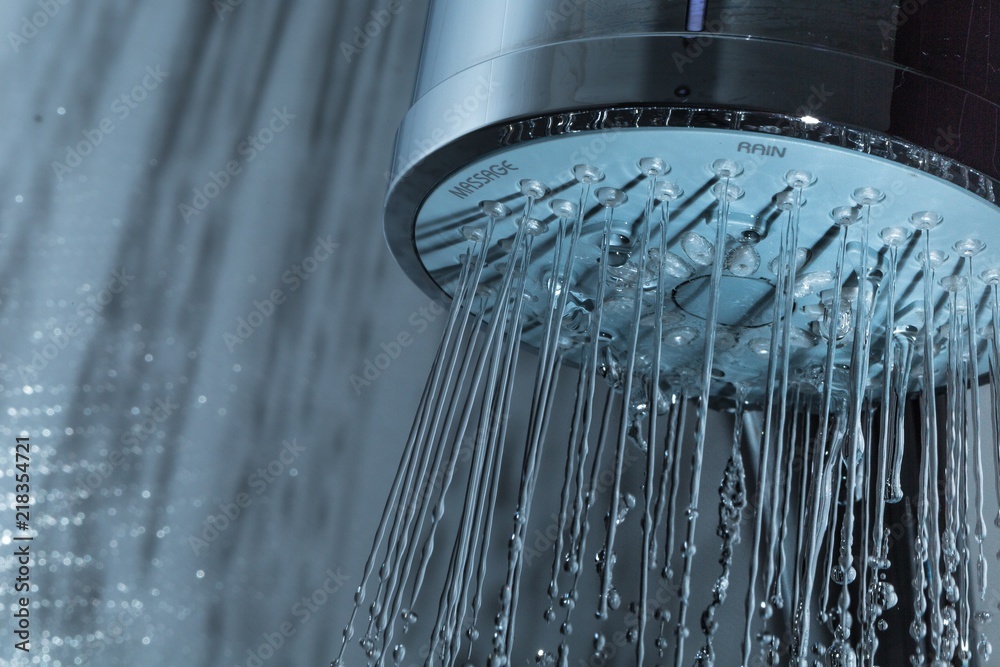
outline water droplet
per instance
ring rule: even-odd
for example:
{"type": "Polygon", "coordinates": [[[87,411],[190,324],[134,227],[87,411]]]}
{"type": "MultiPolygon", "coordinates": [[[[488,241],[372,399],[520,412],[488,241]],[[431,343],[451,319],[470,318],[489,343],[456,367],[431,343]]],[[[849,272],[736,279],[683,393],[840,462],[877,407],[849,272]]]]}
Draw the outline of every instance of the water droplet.
{"type": "Polygon", "coordinates": [[[816,176],[808,171],[795,169],[787,171],[784,177],[785,182],[792,188],[805,188],[810,186],[816,182],[816,176]]]}
{"type": "Polygon", "coordinates": [[[587,185],[591,185],[601,181],[605,178],[602,170],[595,166],[587,164],[579,164],[574,167],[574,177],[580,182],[587,185]]]}
{"type": "Polygon", "coordinates": [[[492,200],[481,201],[479,205],[480,212],[484,215],[496,219],[503,219],[511,214],[511,209],[501,202],[492,200]]]}
{"type": "Polygon", "coordinates": [[[981,240],[974,238],[968,238],[957,241],[953,246],[956,253],[964,257],[973,257],[985,250],[986,244],[981,240]]]}
{"type": "Polygon", "coordinates": [[[758,357],[766,359],[770,354],[771,340],[766,338],[755,338],[748,341],[748,345],[751,351],[758,357]]]}
{"type": "Polygon", "coordinates": [[[744,190],[734,183],[729,183],[728,185],[724,182],[719,182],[714,185],[711,191],[714,197],[719,200],[731,202],[740,199],[744,194],[744,190]]]}
{"type": "Polygon", "coordinates": [[[526,179],[519,181],[519,191],[525,196],[536,200],[545,197],[549,190],[547,186],[540,181],[533,179],[526,179]]]}
{"type": "MultiPolygon", "coordinates": [[[[795,262],[796,270],[800,271],[811,257],[811,250],[801,247],[796,250],[795,257],[795,262]]],[[[772,259],[768,265],[769,270],[775,275],[778,275],[783,259],[780,255],[772,259]]]]}
{"type": "MultiPolygon", "coordinates": [[[[783,191],[776,194],[774,198],[775,205],[779,210],[787,212],[794,208],[796,199],[796,194],[791,191],[783,191]]],[[[801,201],[804,204],[804,197],[801,201]]]]}
{"type": "Polygon", "coordinates": [[[826,667],[856,667],[857,663],[857,659],[855,653],[846,643],[841,640],[834,641],[826,652],[825,659],[825,663],[826,667]]]}
{"type": "Polygon", "coordinates": [[[894,247],[898,247],[906,243],[911,236],[911,232],[903,227],[894,226],[884,228],[880,233],[883,243],[887,246],[894,247]]]}
{"type": "Polygon", "coordinates": [[[985,634],[980,634],[979,641],[977,642],[976,651],[982,661],[986,661],[990,660],[992,652],[992,646],[985,634]]]}
{"type": "Polygon", "coordinates": [[[824,290],[828,289],[833,285],[835,278],[834,274],[829,271],[819,271],[803,274],[797,278],[794,292],[795,298],[802,298],[812,294],[818,294],[824,290]]]}
{"type": "Polygon", "coordinates": [[[962,276],[949,275],[944,277],[939,281],[941,286],[947,291],[952,293],[956,293],[964,289],[967,283],[966,277],[962,276]]]}
{"type": "Polygon", "coordinates": [[[712,163],[711,168],[712,172],[719,178],[732,178],[740,175],[743,170],[742,166],[737,162],[729,159],[717,159],[712,163]]]}
{"type": "Polygon", "coordinates": [[[535,219],[527,219],[522,222],[526,234],[530,236],[539,236],[547,231],[548,227],[545,223],[535,219]]]}
{"type": "Polygon", "coordinates": [[[891,609],[898,604],[898,596],[893,585],[887,581],[880,581],[877,585],[874,600],[875,604],[885,610],[891,609]]]}
{"type": "Polygon", "coordinates": [[[682,347],[688,345],[698,337],[700,332],[695,328],[688,326],[677,326],[664,331],[664,342],[668,345],[675,347],[682,347]]]}
{"type": "Polygon", "coordinates": [[[871,206],[879,203],[885,198],[885,194],[879,189],[872,187],[863,187],[855,190],[852,195],[855,201],[862,206],[871,206]]]}
{"type": "Polygon", "coordinates": [[[728,255],[726,260],[728,269],[735,275],[745,277],[753,275],[759,268],[761,261],[759,253],[752,246],[746,245],[742,245],[733,249],[728,255]]]}
{"type": "Polygon", "coordinates": [[[461,232],[464,238],[470,241],[479,242],[485,239],[486,235],[486,231],[482,226],[469,225],[461,227],[461,232]]]}
{"type": "Polygon", "coordinates": [[[617,610],[621,604],[621,597],[617,590],[613,588],[611,588],[608,594],[608,599],[607,603],[609,608],[613,610],[617,610]]]}
{"type": "Polygon", "coordinates": [[[596,191],[595,196],[602,205],[609,208],[615,208],[627,202],[627,196],[623,191],[610,187],[602,187],[596,191]]]}
{"type": "Polygon", "coordinates": [[[831,573],[831,577],[834,582],[840,585],[852,583],[855,579],[857,574],[855,568],[851,567],[847,572],[846,579],[844,575],[844,569],[840,564],[833,566],[831,573]]]}
{"type": "Polygon", "coordinates": [[[681,246],[685,253],[691,261],[700,266],[708,266],[712,264],[714,260],[715,252],[714,245],[707,239],[703,236],[694,232],[685,232],[681,238],[681,246]]]}
{"type": "MultiPolygon", "coordinates": [[[[938,269],[950,258],[945,252],[938,250],[931,250],[929,256],[929,261],[932,269],[938,269]]],[[[922,252],[918,254],[917,259],[918,263],[922,266],[925,261],[925,254],[922,252]]]]}
{"type": "Polygon", "coordinates": [[[664,255],[662,262],[663,270],[669,275],[675,278],[682,279],[686,279],[690,277],[694,274],[694,269],[685,260],[675,253],[667,251],[664,255]]]}
{"type": "MultiPolygon", "coordinates": [[[[981,275],[981,280],[988,285],[995,286],[1000,285],[1000,268],[991,268],[984,271],[981,275]]],[[[999,512],[995,520],[995,524],[1000,528],[1000,514],[999,512]]]]}
{"type": "Polygon", "coordinates": [[[911,224],[918,229],[923,230],[929,230],[939,225],[943,220],[942,216],[932,211],[920,211],[911,215],[910,220],[911,224]]]}
{"type": "Polygon", "coordinates": [[[662,181],[657,183],[654,192],[654,197],[659,201],[670,201],[675,200],[683,196],[684,191],[678,184],[671,181],[662,181]]]}
{"type": "Polygon", "coordinates": [[[652,177],[663,175],[670,171],[670,166],[662,159],[655,157],[647,157],[639,160],[638,166],[641,172],[647,176],[652,177]]]}
{"type": "Polygon", "coordinates": [[[576,203],[563,199],[553,199],[549,205],[551,210],[557,217],[565,220],[574,219],[578,216],[579,208],[576,203]]]}
{"type": "Polygon", "coordinates": [[[848,226],[854,224],[858,219],[858,212],[852,207],[843,206],[834,208],[830,214],[835,224],[841,226],[848,226]]]}

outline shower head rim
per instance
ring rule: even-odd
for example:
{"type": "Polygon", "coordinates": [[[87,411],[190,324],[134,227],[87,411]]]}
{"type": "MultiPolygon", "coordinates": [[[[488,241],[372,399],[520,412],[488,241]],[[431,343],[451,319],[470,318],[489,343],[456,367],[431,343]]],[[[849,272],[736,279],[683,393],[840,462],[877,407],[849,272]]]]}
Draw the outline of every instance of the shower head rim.
{"type": "Polygon", "coordinates": [[[427,199],[450,178],[477,160],[505,149],[532,142],[589,132],[618,131],[631,129],[678,128],[724,130],[758,136],[803,140],[852,151],[913,169],[962,189],[1000,210],[1000,180],[911,142],[882,133],[840,123],[808,120],[792,115],[726,107],[643,105],[630,105],[567,111],[528,117],[515,121],[498,123],[469,133],[431,152],[397,178],[390,187],[383,213],[385,238],[392,254],[406,275],[425,293],[436,298],[449,297],[422,263],[416,244],[415,223],[427,199]],[[945,178],[948,168],[966,176],[964,183],[945,178]],[[850,142],[861,133],[870,140],[862,145],[850,142]],[[904,157],[919,155],[918,165],[907,162],[904,157]],[[881,155],[873,146],[883,147],[881,155]],[[840,143],[829,140],[839,137],[840,143]]]}

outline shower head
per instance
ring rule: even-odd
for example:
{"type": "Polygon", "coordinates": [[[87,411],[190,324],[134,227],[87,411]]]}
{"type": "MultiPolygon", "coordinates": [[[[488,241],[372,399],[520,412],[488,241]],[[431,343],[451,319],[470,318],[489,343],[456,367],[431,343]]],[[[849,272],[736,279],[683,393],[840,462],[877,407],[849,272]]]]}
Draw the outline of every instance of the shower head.
{"type": "Polygon", "coordinates": [[[1000,113],[996,52],[988,46],[1000,18],[985,3],[839,2],[833,7],[782,0],[714,2],[535,0],[475,3],[435,0],[431,7],[415,100],[400,129],[385,211],[386,239],[401,266],[427,293],[452,299],[448,322],[345,629],[339,667],[371,586],[375,592],[359,642],[371,664],[403,663],[408,636],[425,631],[424,664],[509,666],[531,655],[538,664],[569,665],[570,652],[602,665],[628,644],[638,666],[653,656],[680,664],[810,664],[812,653],[831,666],[988,660],[987,485],[1000,503],[1000,174],[996,128],[1000,113]],[[717,566],[694,555],[712,541],[699,517],[713,503],[701,492],[702,478],[718,474],[717,566]],[[438,613],[418,617],[438,540],[451,539],[451,557],[440,558],[438,613]],[[516,622],[537,597],[557,633],[543,641],[544,630],[516,622]],[[709,409],[734,414],[722,446],[709,409]],[[721,610],[728,592],[743,588],[741,614],[721,610]],[[536,371],[523,381],[522,347],[534,351],[536,371]],[[700,603],[702,640],[693,640],[689,611],[700,603]],[[564,429],[556,418],[564,402],[573,405],[564,429]],[[460,507],[450,521],[444,505],[457,494],[460,507]],[[555,472],[545,466],[552,452],[566,460],[555,472]],[[500,589],[492,607],[482,594],[493,583],[500,589]],[[542,550],[550,554],[550,566],[530,567],[542,550]],[[527,403],[527,421],[517,418],[517,399],[527,403]],[[990,401],[983,404],[979,384],[990,384],[990,401]],[[983,460],[984,447],[992,451],[993,475],[983,460]],[[573,609],[594,603],[589,620],[573,609]]]}
{"type": "MultiPolygon", "coordinates": [[[[827,18],[825,8],[778,2],[769,14],[749,3],[710,3],[701,33],[682,32],[685,20],[701,12],[679,4],[520,1],[470,8],[459,2],[436,2],[432,8],[416,101],[401,127],[386,209],[386,235],[396,258],[415,282],[430,293],[454,295],[469,228],[487,226],[483,205],[503,204],[512,214],[496,219],[488,260],[500,258],[525,214],[552,229],[532,253],[525,289],[539,298],[546,290],[559,219],[583,227],[569,286],[572,309],[595,307],[604,221],[597,190],[610,187],[625,194],[612,213],[611,299],[635,281],[666,282],[664,373],[683,374],[701,366],[696,343],[703,338],[719,198],[717,161],[735,164],[729,183],[735,187],[725,234],[719,337],[715,394],[732,396],[739,385],[761,387],[767,366],[774,296],[781,267],[794,276],[794,310],[790,341],[795,368],[820,383],[838,270],[842,270],[842,296],[883,287],[889,261],[898,255],[895,327],[924,324],[918,279],[928,236],[937,280],[976,269],[957,299],[978,305],[976,329],[988,325],[989,269],[1000,266],[1000,165],[996,157],[997,93],[992,100],[961,87],[979,73],[970,58],[954,68],[925,60],[933,54],[946,61],[952,19],[909,12],[890,2],[840,9],[827,18]],[[779,257],[784,214],[798,218],[794,270],[779,257]],[[650,213],[653,237],[667,235],[664,262],[654,256],[658,247],[639,247],[636,231],[650,213]],[[838,267],[839,226],[853,223],[843,267],[838,267]],[[931,233],[911,219],[928,212],[944,219],[931,233]],[[643,277],[637,276],[636,252],[646,252],[643,277]],[[524,181],[540,183],[539,197],[521,187],[524,181]],[[857,193],[877,191],[868,204],[857,193]]],[[[629,308],[611,308],[604,315],[602,332],[613,348],[627,337],[629,308]]],[[[537,347],[544,300],[537,310],[527,307],[525,341],[537,347]]],[[[504,261],[486,265],[482,279],[486,288],[502,280],[504,261]]],[[[935,352],[936,384],[942,385],[948,362],[943,346],[935,352]]],[[[853,324],[852,307],[844,307],[838,337],[847,336],[853,324]]],[[[875,300],[875,331],[887,323],[885,300],[875,300]]],[[[564,345],[587,340],[570,322],[564,345]]],[[[948,308],[936,308],[935,327],[944,327],[948,308]]],[[[875,362],[869,372],[877,384],[885,368],[875,362]]],[[[938,301],[948,292],[935,284],[938,301]]]]}
{"type": "MultiPolygon", "coordinates": [[[[885,274],[895,274],[895,327],[922,326],[922,292],[914,289],[925,269],[921,258],[928,235],[936,277],[965,276],[966,262],[979,270],[1000,266],[1000,211],[990,199],[993,185],[989,178],[901,141],[869,133],[838,131],[825,123],[759,113],[655,108],[561,113],[544,140],[518,142],[479,158],[437,185],[423,201],[414,223],[410,249],[421,262],[416,278],[430,289],[455,294],[470,230],[494,228],[480,285],[489,291],[500,286],[507,264],[504,258],[525,216],[550,231],[538,237],[525,273],[525,291],[534,298],[526,305],[524,341],[537,349],[547,312],[546,298],[561,234],[567,244],[574,225],[582,225],[567,286],[570,300],[561,346],[584,346],[589,342],[588,319],[595,308],[602,278],[607,282],[600,335],[621,361],[628,352],[634,284],[643,282],[643,323],[652,322],[657,284],[665,291],[661,371],[666,378],[696,374],[703,362],[699,343],[704,337],[711,290],[722,293],[716,324],[715,392],[732,397],[740,386],[748,388],[752,402],[761,403],[774,324],[773,310],[779,280],[791,281],[791,363],[805,382],[820,386],[835,289],[845,301],[835,336],[842,340],[853,331],[855,294],[883,289],[885,274]],[[722,248],[717,247],[716,229],[723,198],[730,199],[722,248]],[[782,256],[782,245],[794,241],[783,234],[789,218],[796,218],[796,247],[782,256]],[[723,273],[715,289],[709,284],[716,251],[723,253],[723,273]],[[957,174],[973,191],[942,177],[929,178],[921,165],[945,175],[957,174]],[[642,242],[642,225],[650,225],[653,241],[665,235],[663,257],[658,243],[642,242]],[[750,136],[744,127],[760,128],[763,122],[774,131],[763,137],[750,136]],[[608,234],[609,249],[603,275],[602,248],[608,234]]],[[[977,330],[988,325],[989,276],[973,274],[969,292],[978,312],[977,330]]],[[[876,356],[882,350],[888,300],[876,297],[872,305],[876,356]]],[[[946,348],[935,351],[936,381],[942,387],[947,368],[946,348]]],[[[502,130],[517,133],[539,122],[531,119],[502,130]]],[[[945,326],[948,308],[936,308],[935,327],[945,326]]],[[[642,356],[651,359],[653,339],[642,337],[642,356]]],[[[885,372],[882,363],[869,368],[874,382],[885,372]]],[[[935,284],[940,299],[948,293],[935,284]]]]}

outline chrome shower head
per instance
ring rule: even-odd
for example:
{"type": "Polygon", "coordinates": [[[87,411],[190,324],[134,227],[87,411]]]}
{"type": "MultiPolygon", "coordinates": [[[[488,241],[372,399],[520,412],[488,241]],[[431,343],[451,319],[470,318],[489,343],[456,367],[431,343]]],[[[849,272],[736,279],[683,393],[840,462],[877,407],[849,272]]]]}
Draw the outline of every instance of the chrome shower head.
{"type": "MultiPolygon", "coordinates": [[[[859,290],[871,304],[872,356],[880,359],[887,327],[924,326],[919,280],[924,274],[923,254],[929,237],[936,277],[965,276],[971,265],[977,267],[958,297],[963,308],[970,297],[977,314],[976,331],[989,326],[990,287],[982,272],[1000,265],[1000,212],[993,202],[994,182],[987,176],[900,140],[820,122],[762,113],[659,107],[570,112],[545,120],[547,136],[511,141],[440,182],[424,199],[414,222],[412,245],[396,250],[412,254],[401,261],[416,271],[415,278],[429,290],[455,294],[470,230],[493,228],[480,285],[493,290],[503,281],[507,252],[524,217],[535,219],[551,231],[537,240],[525,273],[525,342],[538,349],[547,311],[546,297],[559,243],[569,243],[576,225],[581,228],[568,281],[569,299],[560,345],[568,349],[589,344],[587,324],[595,308],[604,305],[600,336],[621,364],[628,352],[633,285],[643,282],[641,365],[651,361],[657,285],[664,293],[661,376],[678,382],[681,376],[696,377],[704,359],[699,344],[704,338],[709,296],[716,289],[723,295],[717,315],[713,394],[733,398],[741,386],[747,388],[749,401],[762,405],[774,326],[775,297],[783,280],[790,298],[789,360],[804,385],[820,391],[835,296],[841,303],[835,337],[843,340],[855,329],[859,290]],[[717,246],[716,231],[723,197],[730,198],[722,250],[723,272],[716,287],[709,286],[717,246]],[[895,318],[888,318],[889,300],[877,297],[887,274],[893,275],[895,318]],[[598,195],[611,190],[620,196],[609,206],[598,195]],[[921,221],[927,216],[943,218],[930,229],[921,221]],[[488,215],[498,204],[506,208],[503,218],[488,215]],[[536,192],[522,190],[525,182],[542,184],[536,192]],[[608,266],[602,266],[602,245],[608,243],[608,266]],[[766,127],[767,137],[747,135],[766,127]],[[639,239],[648,225],[651,242],[639,239]],[[608,283],[598,304],[601,280],[608,283]],[[665,237],[662,259],[658,238],[665,237]]],[[[502,128],[507,137],[523,137],[542,122],[535,118],[502,128]]],[[[947,349],[935,349],[935,383],[943,387],[947,369],[947,349]]],[[[886,366],[878,361],[869,368],[869,387],[879,388],[886,366]]],[[[837,349],[834,365],[846,367],[852,350],[847,345],[837,349]]],[[[945,326],[948,309],[935,307],[935,327],[945,326]]],[[[946,289],[934,285],[938,299],[945,300],[946,289]]],[[[985,373],[987,347],[979,347],[985,373]]],[[[390,236],[400,222],[389,219],[390,236]]],[[[918,374],[911,381],[911,392],[919,386],[918,374]]]]}
{"type": "MultiPolygon", "coordinates": [[[[360,643],[372,664],[401,663],[407,647],[397,632],[427,631],[426,664],[457,664],[466,658],[501,667],[531,655],[540,664],[568,665],[571,651],[601,665],[627,644],[640,666],[653,655],[676,664],[809,664],[811,652],[834,665],[988,659],[987,486],[1000,497],[1000,170],[996,132],[1000,95],[991,85],[997,49],[978,62],[966,54],[990,40],[967,26],[996,20],[984,7],[845,3],[834,11],[804,3],[509,0],[501,4],[438,0],[431,7],[416,99],[400,130],[384,218],[388,243],[403,269],[427,292],[452,298],[448,323],[344,635],[340,666],[379,562],[378,582],[360,643]],[[547,492],[552,510],[542,619],[563,618],[550,648],[515,643],[515,625],[539,581],[528,540],[547,492]],[[695,556],[706,543],[702,478],[718,473],[718,573],[695,556]],[[415,613],[441,532],[452,540],[436,616],[415,613]],[[546,489],[545,452],[564,455],[560,488],[546,489]],[[531,386],[518,388],[520,351],[536,351],[531,386]],[[709,408],[735,414],[720,446],[709,408]],[[728,590],[744,592],[741,615],[721,612],[728,590]],[[689,611],[701,603],[701,642],[693,639],[689,611]],[[453,524],[446,521],[445,500],[458,494],[462,504],[453,524]],[[554,414],[572,396],[572,414],[561,433],[554,414]],[[593,642],[574,640],[573,621],[593,632],[593,642]],[[591,601],[595,612],[587,625],[573,609],[591,601]],[[528,404],[526,423],[511,417],[518,398],[528,404]],[[500,588],[493,607],[481,593],[491,581],[500,588]],[[587,545],[591,524],[600,529],[602,544],[587,545]],[[891,643],[880,639],[887,626],[898,632],[891,643]],[[679,461],[691,456],[686,484],[679,461]],[[507,460],[518,442],[519,466],[507,460]],[[692,590],[700,576],[714,585],[692,590]]],[[[519,629],[541,645],[544,630],[519,629]]]]}

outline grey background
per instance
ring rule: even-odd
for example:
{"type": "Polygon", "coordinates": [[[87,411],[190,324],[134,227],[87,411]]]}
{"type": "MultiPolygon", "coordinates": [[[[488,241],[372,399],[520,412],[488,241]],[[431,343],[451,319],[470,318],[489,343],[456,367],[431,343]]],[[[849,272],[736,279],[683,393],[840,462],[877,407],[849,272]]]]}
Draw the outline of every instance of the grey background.
{"type": "MultiPolygon", "coordinates": [[[[0,613],[7,620],[12,567],[13,435],[31,435],[36,563],[33,572],[33,661],[57,665],[242,665],[262,637],[292,620],[297,634],[268,664],[325,665],[331,659],[373,528],[370,508],[381,507],[438,337],[438,320],[416,335],[408,317],[431,303],[398,271],[381,238],[381,209],[395,128],[410,102],[427,2],[410,0],[385,30],[348,64],[340,47],[382,2],[63,2],[26,43],[9,41],[42,7],[32,0],[2,3],[0,163],[0,435],[7,444],[0,451],[3,552],[0,613]],[[348,378],[401,331],[413,331],[413,344],[369,387],[357,394],[348,378]],[[252,501],[239,518],[196,554],[189,541],[242,492],[252,501]],[[225,337],[277,288],[287,297],[244,342],[227,344],[225,337]],[[324,585],[327,571],[352,578],[302,623],[292,607],[324,585]],[[189,221],[181,210],[234,159],[241,171],[189,221]],[[249,161],[239,145],[269,124],[275,108],[295,118],[249,161]],[[319,238],[339,245],[297,288],[281,277],[315,253],[319,238]],[[61,180],[52,162],[67,164],[67,149],[98,135],[103,120],[114,126],[61,180]],[[143,84],[147,66],[168,73],[166,77],[128,103],[119,99],[143,84]],[[289,466],[279,463],[283,440],[304,448],[289,466]],[[64,341],[57,354],[25,370],[54,340],[64,341]],[[101,294],[118,270],[126,278],[123,290],[101,294]],[[280,473],[250,479],[256,470],[278,461],[280,473]],[[169,415],[154,413],[158,401],[172,405],[169,415]]],[[[9,622],[5,619],[0,664],[13,664],[9,622]]]]}

